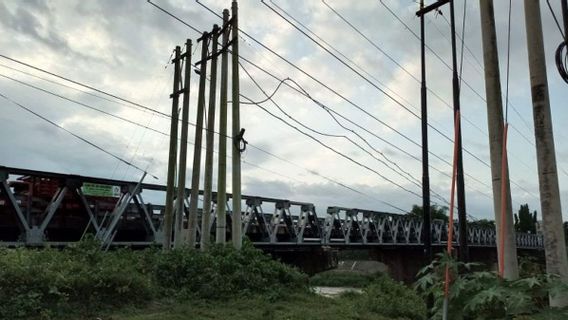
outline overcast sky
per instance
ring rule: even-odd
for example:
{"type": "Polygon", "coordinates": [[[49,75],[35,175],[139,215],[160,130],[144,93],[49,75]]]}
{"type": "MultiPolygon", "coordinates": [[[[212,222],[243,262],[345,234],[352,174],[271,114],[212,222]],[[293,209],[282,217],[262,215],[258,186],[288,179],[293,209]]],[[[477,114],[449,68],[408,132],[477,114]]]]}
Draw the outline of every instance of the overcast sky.
{"type": "MultiPolygon", "coordinates": [[[[321,1],[277,0],[266,3],[284,15],[288,14],[314,32],[323,46],[332,45],[335,54],[368,79],[372,85],[319,47],[259,1],[241,0],[239,20],[241,29],[336,92],[330,91],[244,35],[240,42],[240,54],[282,79],[289,77],[296,81],[316,100],[341,115],[342,128],[321,106],[284,85],[277,91],[272,102],[263,103],[263,107],[331,147],[372,170],[359,166],[293,129],[254,105],[241,105],[241,124],[251,145],[243,155],[243,193],[315,203],[321,216],[328,205],[397,212],[392,206],[408,210],[415,204],[421,204],[420,119],[413,114],[420,115],[419,42],[410,31],[419,34],[419,21],[414,14],[418,5],[412,0],[357,1],[331,0],[325,1],[370,39],[375,46],[356,33],[321,1]],[[278,107],[301,123],[294,123],[278,107]],[[306,129],[302,125],[330,136],[324,136],[306,129]],[[409,26],[410,32],[393,14],[409,26]]],[[[200,58],[200,43],[196,44],[197,33],[142,0],[113,1],[109,0],[59,1],[8,0],[0,2],[0,53],[170,114],[173,67],[168,64],[173,48],[190,38],[194,41],[193,62],[200,58]]],[[[0,165],[136,181],[142,174],[0,97],[0,165]]],[[[167,137],[0,77],[0,93],[157,176],[159,184],[165,184],[168,153],[167,137]]],[[[467,208],[470,215],[477,218],[493,218],[493,212],[485,98],[478,0],[466,2],[465,43],[461,99],[467,208]]],[[[509,153],[514,210],[525,203],[540,211],[523,7],[521,0],[514,0],[512,11],[510,60],[509,153]]],[[[427,44],[433,51],[427,51],[427,72],[429,92],[429,122],[436,130],[430,129],[432,200],[444,206],[449,199],[452,144],[446,137],[453,137],[450,41],[448,7],[442,9],[442,16],[432,14],[426,19],[427,44]]],[[[549,85],[562,201],[567,205],[568,152],[565,102],[568,98],[567,84],[561,80],[553,62],[554,51],[561,38],[545,2],[541,2],[549,85]]],[[[65,87],[32,76],[65,82],[0,58],[0,74],[34,85],[164,132],[169,132],[169,121],[160,116],[72,89],[84,89],[70,83],[65,87]]],[[[159,4],[199,30],[209,30],[221,21],[196,2],[176,0],[155,0],[159,4]]],[[[507,54],[507,1],[495,1],[495,8],[502,81],[504,89],[507,54]]],[[[266,98],[242,69],[240,75],[241,93],[257,102],[266,98]]],[[[243,65],[268,93],[272,93],[279,82],[243,61],[243,65]]],[[[191,122],[195,121],[198,76],[193,72],[191,80],[191,122]]],[[[225,7],[230,8],[230,0],[202,0],[204,4],[220,14],[225,7]]],[[[461,35],[464,1],[456,1],[457,31],[461,35]]],[[[193,141],[196,130],[190,126],[189,139],[193,141]]],[[[188,164],[192,163],[193,152],[190,148],[188,164]]]]}

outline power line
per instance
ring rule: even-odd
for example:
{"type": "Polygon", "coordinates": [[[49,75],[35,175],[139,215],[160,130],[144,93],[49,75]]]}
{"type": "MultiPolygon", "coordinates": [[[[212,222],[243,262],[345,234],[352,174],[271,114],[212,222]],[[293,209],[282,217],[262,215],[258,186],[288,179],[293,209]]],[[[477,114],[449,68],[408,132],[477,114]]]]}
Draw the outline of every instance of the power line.
{"type": "MultiPolygon", "coordinates": [[[[64,131],[85,143],[110,156],[146,174],[146,170],[145,170],[122,158],[113,153],[108,151],[94,143],[80,136],[65,128],[54,122],[19,103],[13,100],[4,94],[0,92],[0,96],[11,103],[28,112],[39,118],[60,129],[64,131]]],[[[151,175],[155,179],[159,179],[155,175],[151,175]]]]}
{"type": "MultiPolygon", "coordinates": [[[[78,101],[52,92],[12,78],[4,76],[4,77],[21,84],[68,101],[78,105],[104,114],[119,120],[141,127],[166,137],[169,137],[169,134],[145,125],[139,123],[113,114],[97,108],[78,101]]],[[[358,194],[383,203],[383,201],[363,192],[359,191],[354,188],[349,186],[344,183],[332,178],[325,176],[314,171],[303,167],[263,149],[254,145],[249,144],[250,147],[269,155],[279,160],[289,163],[310,173],[340,186],[358,194]]],[[[299,180],[276,172],[274,170],[268,169],[243,159],[243,163],[251,166],[271,173],[280,176],[300,182],[299,180]]],[[[406,214],[406,211],[394,205],[392,207],[406,214]]],[[[120,159],[121,162],[128,164],[130,162],[123,159],[120,159]]],[[[61,83],[50,81],[55,84],[65,85],[61,83]]],[[[195,126],[195,124],[188,122],[189,125],[195,126]]],[[[188,141],[189,146],[194,144],[188,141]]],[[[44,119],[55,125],[57,125],[46,119],[44,119]]],[[[98,150],[101,147],[95,146],[98,150]]],[[[2,95],[6,100],[8,98],[2,95]]],[[[81,137],[76,136],[77,138],[82,139],[81,137]]],[[[141,170],[140,168],[136,167],[134,168],[141,170]]],[[[62,128],[63,130],[67,131],[66,129],[62,128]]],[[[119,158],[112,155],[117,159],[119,158]]]]}
{"type": "MultiPolygon", "coordinates": [[[[395,132],[416,146],[420,147],[420,144],[413,140],[385,122],[379,119],[358,105],[321,81],[284,57],[249,34],[245,31],[239,28],[240,33],[244,34],[250,39],[294,68],[328,90],[378,122],[395,132]]],[[[469,155],[481,162],[486,166],[489,167],[487,163],[466,149],[464,149],[469,155]]],[[[195,1],[217,17],[221,16],[197,0],[195,1]]],[[[430,127],[447,139],[448,141],[452,142],[452,139],[438,130],[437,128],[430,125],[430,127]]],[[[258,66],[247,59],[239,55],[240,58],[254,65],[258,68],[258,66]]],[[[449,163],[437,155],[431,152],[431,154],[442,161],[449,163]]],[[[182,20],[168,11],[168,15],[174,16],[177,21],[182,20]]],[[[264,72],[277,79],[279,79],[265,70],[261,69],[264,72]]],[[[190,27],[194,30],[198,30],[195,27],[190,27]]],[[[166,9],[160,8],[161,12],[166,9]]],[[[184,24],[188,25],[185,21],[184,24]]],[[[158,5],[153,4],[154,6],[158,5]]]]}
{"type": "Polygon", "coordinates": [[[32,65],[24,62],[20,60],[15,59],[2,54],[0,54],[0,57],[30,68],[66,81],[80,86],[102,94],[113,98],[118,100],[140,108],[152,112],[159,113],[163,115],[170,116],[156,110],[116,95],[88,85],[71,79],[54,73],[49,71],[32,65]]]}
{"type": "MultiPolygon", "coordinates": [[[[331,147],[324,143],[320,140],[307,133],[306,133],[297,127],[291,124],[282,118],[276,115],[261,105],[255,105],[270,115],[274,118],[279,120],[290,127],[294,129],[300,133],[308,137],[325,148],[335,153],[349,161],[377,175],[386,181],[396,186],[402,190],[416,196],[420,198],[421,196],[415,192],[410,190],[386,177],[375,170],[346,155],[332,147],[331,147]]],[[[249,98],[243,95],[242,97],[250,101],[249,98]]]]}
{"type": "MultiPolygon", "coordinates": [[[[288,19],[265,2],[261,0],[261,4],[262,3],[301,33],[304,35],[321,48],[359,76],[367,82],[372,86],[381,92],[398,105],[418,119],[421,117],[406,106],[389,94],[384,90],[375,84],[336,55],[324,46],[298,27],[288,19]]],[[[477,160],[482,163],[487,167],[490,168],[490,165],[485,161],[481,159],[476,155],[464,148],[464,151],[477,160]]],[[[445,138],[450,142],[454,141],[448,136],[435,127],[428,123],[428,126],[445,138]]]]}
{"type": "MultiPolygon", "coordinates": [[[[358,165],[368,170],[382,178],[390,183],[407,192],[420,198],[420,195],[383,176],[377,171],[361,163],[342,153],[322,142],[318,139],[303,131],[297,127],[291,124],[285,120],[269,111],[269,110],[258,104],[257,107],[258,107],[273,117],[279,120],[300,133],[310,138],[325,148],[358,165]]],[[[389,206],[397,209],[402,210],[394,205],[380,200],[385,204],[389,206]]],[[[250,101],[253,100],[243,95],[240,95],[244,98],[250,101]]]]}
{"type": "MultiPolygon", "coordinates": [[[[269,100],[286,116],[291,120],[295,122],[302,127],[315,133],[323,136],[337,138],[343,138],[347,140],[352,144],[378,161],[408,181],[414,184],[419,187],[421,186],[414,177],[407,172],[404,172],[412,178],[412,180],[410,179],[391,167],[388,163],[378,158],[366,149],[354,141],[350,138],[344,135],[330,134],[319,131],[312,128],[306,125],[300,121],[296,119],[288,113],[277,103],[270,97],[265,100],[269,100]]],[[[255,85],[262,93],[268,97],[268,94],[264,90],[259,84],[245,68],[240,63],[240,65],[243,70],[255,85]]],[[[251,102],[250,104],[258,105],[262,103],[251,102]]]]}
{"type": "MultiPolygon", "coordinates": [[[[411,77],[416,83],[421,84],[420,80],[394,58],[373,41],[346,18],[336,10],[324,0],[321,1],[337,16],[368,42],[376,49],[384,55],[398,67],[411,77]]],[[[427,87],[427,91],[429,92],[441,102],[449,108],[453,110],[452,106],[433,90],[427,87]]],[[[472,121],[462,115],[463,118],[466,122],[486,136],[488,134],[478,126],[472,121]]]]}

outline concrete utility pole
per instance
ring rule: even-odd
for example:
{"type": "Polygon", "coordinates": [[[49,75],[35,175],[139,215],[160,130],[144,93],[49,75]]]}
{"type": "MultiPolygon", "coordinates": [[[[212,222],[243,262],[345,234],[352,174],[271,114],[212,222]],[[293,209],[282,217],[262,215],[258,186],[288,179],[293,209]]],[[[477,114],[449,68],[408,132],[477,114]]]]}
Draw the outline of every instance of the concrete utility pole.
{"type": "Polygon", "coordinates": [[[229,12],[226,8],[223,12],[222,58],[221,61],[220,107],[219,132],[219,146],[218,169],[218,181],[217,186],[218,190],[217,197],[216,235],[216,243],[220,244],[224,244],[226,240],[226,205],[227,201],[226,196],[226,165],[227,161],[226,157],[227,125],[227,101],[228,79],[228,59],[227,48],[229,36],[229,12]]]}
{"type": "MultiPolygon", "coordinates": [[[[456,179],[457,187],[458,216],[459,222],[459,257],[461,261],[466,262],[469,260],[469,251],[467,241],[467,219],[465,193],[465,185],[463,163],[462,136],[461,129],[460,129],[458,133],[456,142],[458,146],[457,163],[457,175],[456,179]]],[[[450,17],[451,33],[453,76],[453,95],[454,115],[460,112],[460,87],[458,75],[456,41],[454,0],[450,0],[450,17]]],[[[462,128],[460,118],[457,118],[459,128],[462,128]]]]}
{"type": "MultiPolygon", "coordinates": [[[[563,226],[555,153],[546,69],[540,7],[539,0],[525,0],[524,4],[531,89],[537,158],[541,207],[543,221],[544,241],[547,273],[559,275],[563,281],[568,282],[568,263],[563,226]]],[[[568,294],[562,293],[550,297],[550,306],[555,307],[563,307],[568,305],[568,294]]]]}
{"type": "Polygon", "coordinates": [[[193,249],[196,243],[196,234],[198,209],[199,187],[200,177],[201,155],[202,143],[203,123],[205,104],[205,90],[207,71],[207,57],[209,34],[205,31],[202,36],[198,41],[202,41],[200,68],[199,74],[200,76],[198,98],[196,126],[195,134],[194,151],[192,174],[192,179],[189,210],[188,227],[188,246],[193,249]]]}
{"type": "Polygon", "coordinates": [[[232,223],[232,238],[233,246],[237,249],[242,248],[242,232],[241,209],[241,162],[240,137],[239,133],[241,132],[240,123],[239,85],[238,34],[238,5],[236,0],[233,0],[232,5],[232,84],[233,88],[232,93],[232,135],[233,139],[232,156],[232,196],[233,200],[232,223]]]}
{"type": "Polygon", "coordinates": [[[215,123],[216,82],[217,80],[217,46],[219,29],[218,25],[214,25],[212,33],[213,33],[212,40],[210,84],[209,102],[206,137],[205,179],[204,184],[204,194],[201,233],[201,243],[200,247],[202,251],[207,250],[210,242],[210,218],[212,199],[212,186],[213,164],[214,135],[215,123]]]}
{"type": "Polygon", "coordinates": [[[182,116],[181,138],[180,145],[180,152],[178,172],[178,183],[176,209],[176,215],[174,237],[174,247],[180,247],[183,242],[183,236],[182,232],[183,226],[183,217],[185,209],[186,185],[187,150],[189,110],[190,89],[191,67],[191,55],[192,41],[189,39],[186,40],[186,51],[183,56],[185,60],[185,69],[183,81],[184,86],[183,91],[182,116]]]}
{"type": "Polygon", "coordinates": [[[180,75],[180,47],[176,46],[175,50],[174,65],[174,80],[172,98],[171,125],[170,136],[169,154],[167,178],[166,204],[164,218],[164,233],[163,248],[167,250],[171,249],[172,232],[174,200],[173,199],[175,190],[175,168],[177,160],[177,144],[178,122],[179,89],[180,75]]]}
{"type": "Polygon", "coordinates": [[[507,169],[506,175],[507,179],[502,181],[502,174],[503,136],[504,132],[503,123],[503,114],[497,42],[495,26],[493,0],[480,0],[480,12],[482,32],[482,38],[485,78],[489,140],[490,149],[492,180],[494,212],[497,231],[497,248],[499,256],[504,255],[504,278],[511,280],[517,279],[519,275],[516,245],[516,236],[514,228],[509,177],[507,169]],[[504,253],[500,251],[501,235],[499,231],[501,227],[501,207],[502,201],[506,201],[506,208],[504,226],[504,253]],[[501,199],[502,183],[505,183],[506,193],[505,199],[501,199]]]}

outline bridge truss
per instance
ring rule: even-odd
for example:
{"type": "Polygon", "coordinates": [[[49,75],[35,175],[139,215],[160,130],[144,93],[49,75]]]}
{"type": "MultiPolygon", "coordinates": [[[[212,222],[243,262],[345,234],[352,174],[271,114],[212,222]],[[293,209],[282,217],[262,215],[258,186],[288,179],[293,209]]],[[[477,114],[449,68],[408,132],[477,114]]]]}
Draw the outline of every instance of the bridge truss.
{"type": "MultiPolygon", "coordinates": [[[[149,203],[148,199],[161,203],[165,197],[166,186],[146,183],[106,179],[14,168],[0,166],[0,245],[9,246],[25,245],[29,246],[64,245],[78,241],[87,234],[92,234],[106,245],[147,246],[153,244],[161,245],[164,236],[162,231],[164,206],[149,203]],[[117,193],[112,195],[106,194],[89,195],[85,192],[86,184],[114,188],[117,193]]],[[[368,210],[338,207],[328,207],[325,213],[319,217],[313,204],[272,198],[242,195],[244,203],[241,222],[244,237],[248,237],[256,246],[336,246],[341,247],[370,246],[419,246],[423,244],[423,230],[422,221],[411,216],[368,210]]],[[[494,228],[471,225],[468,229],[468,244],[474,247],[495,247],[496,233],[494,228]]],[[[543,250],[543,237],[539,234],[516,233],[517,248],[543,250]]],[[[432,224],[432,245],[443,246],[447,244],[448,224],[440,220],[434,220],[432,224]]],[[[212,203],[209,232],[213,234],[216,229],[217,203],[212,203]]],[[[231,239],[232,211],[227,200],[227,239],[231,239]]],[[[454,223],[454,241],[456,246],[460,231],[454,223]]],[[[185,211],[188,207],[190,191],[186,189],[185,211]]],[[[198,238],[202,231],[198,226],[198,238]]],[[[204,213],[200,211],[199,220],[204,213]]]]}

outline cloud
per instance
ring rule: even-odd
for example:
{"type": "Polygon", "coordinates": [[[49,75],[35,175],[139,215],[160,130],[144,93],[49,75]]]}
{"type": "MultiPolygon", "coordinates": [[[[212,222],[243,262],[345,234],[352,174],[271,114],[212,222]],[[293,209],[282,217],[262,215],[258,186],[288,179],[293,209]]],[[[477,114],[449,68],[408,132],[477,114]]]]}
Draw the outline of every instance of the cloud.
{"type": "MultiPolygon", "coordinates": [[[[145,2],[100,0],[71,3],[58,1],[0,2],[0,44],[3,53],[168,113],[171,109],[172,67],[168,65],[174,47],[197,37],[196,33],[145,2]]],[[[240,25],[242,29],[338,93],[334,93],[264,49],[241,33],[240,54],[282,78],[291,77],[320,102],[373,134],[368,133],[341,119],[343,125],[357,131],[372,147],[348,130],[343,129],[317,104],[283,85],[273,98],[283,110],[305,125],[322,133],[347,136],[382,159],[372,148],[386,155],[388,159],[419,180],[421,176],[420,121],[256,1],[239,1],[240,25]],[[402,133],[397,133],[368,116],[365,111],[402,133]]],[[[241,105],[241,122],[249,142],[277,156],[273,157],[250,146],[243,158],[252,165],[243,164],[243,189],[250,193],[317,203],[320,213],[328,205],[389,209],[375,197],[408,209],[421,201],[366,170],[342,158],[252,105],[241,105]],[[363,196],[336,185],[310,171],[343,182],[372,196],[363,196]]],[[[10,138],[0,140],[0,164],[89,175],[137,179],[139,173],[9,104],[0,99],[0,135],[10,138]]],[[[168,154],[168,142],[165,137],[10,82],[0,78],[1,92],[114,153],[139,165],[160,176],[160,183],[164,183],[168,154]]],[[[352,30],[319,1],[281,1],[276,3],[345,55],[342,60],[356,62],[354,68],[418,114],[420,103],[418,82],[352,30]]],[[[466,28],[462,91],[463,141],[468,151],[485,160],[488,156],[488,147],[484,85],[478,62],[483,63],[477,3],[468,2],[466,28]]],[[[415,77],[420,78],[419,43],[378,1],[326,0],[330,4],[415,77]]],[[[510,99],[518,113],[510,110],[510,122],[532,140],[533,136],[523,12],[518,5],[512,12],[510,99]]],[[[427,52],[429,122],[441,132],[453,138],[451,72],[432,52],[427,52]],[[450,105],[440,101],[433,92],[450,105]]],[[[513,185],[513,201],[538,208],[535,152],[517,132],[511,131],[509,150],[511,177],[529,193],[513,185]]],[[[169,120],[1,68],[0,73],[15,77],[164,132],[169,132],[169,120]]],[[[491,178],[489,169],[464,152],[465,172],[477,180],[466,178],[468,211],[475,216],[488,217],[492,215],[492,200],[482,194],[491,194],[491,178]]],[[[431,128],[430,133],[431,188],[448,199],[450,181],[446,175],[451,169],[452,144],[431,128]]],[[[566,98],[565,84],[559,80],[552,59],[547,59],[559,165],[565,165],[564,156],[568,150],[561,137],[568,135],[563,124],[568,116],[562,105],[566,98]]],[[[325,136],[311,132],[316,138],[350,156],[399,184],[419,190],[404,178],[343,138],[325,136]]],[[[155,1],[200,30],[208,30],[220,20],[193,1],[155,1]]],[[[451,62],[448,25],[441,17],[427,19],[427,43],[446,64],[451,62]]],[[[413,16],[417,6],[414,1],[383,1],[417,33],[419,20],[413,16]]],[[[505,74],[506,2],[495,2],[502,78],[505,74]]],[[[549,56],[560,40],[547,10],[542,7],[546,51],[549,56]]],[[[243,62],[245,67],[268,93],[275,89],[279,82],[243,62]]],[[[241,70],[240,92],[254,100],[266,98],[241,70]]],[[[195,121],[198,76],[192,73],[190,120],[195,121]]],[[[204,4],[219,12],[231,2],[223,0],[203,0],[204,4]]],[[[284,119],[291,120],[268,101],[263,106],[284,119]]],[[[194,42],[194,62],[200,54],[200,43],[194,42]]],[[[2,60],[2,64],[21,69],[19,65],[2,60]]],[[[195,129],[189,127],[189,140],[193,142],[195,129]]],[[[455,11],[461,13],[461,3],[457,3],[455,11]]],[[[562,187],[567,175],[560,175],[562,187]]],[[[188,164],[193,159],[190,146],[188,164]]],[[[563,201],[568,199],[563,187],[563,201]]]]}

